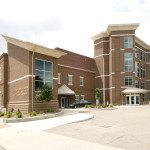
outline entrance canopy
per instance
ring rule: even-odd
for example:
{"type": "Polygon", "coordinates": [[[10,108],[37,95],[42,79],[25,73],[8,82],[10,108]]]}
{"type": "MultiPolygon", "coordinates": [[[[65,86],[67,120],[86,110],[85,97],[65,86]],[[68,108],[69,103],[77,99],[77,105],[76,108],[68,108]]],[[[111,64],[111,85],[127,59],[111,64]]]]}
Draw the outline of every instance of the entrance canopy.
{"type": "Polygon", "coordinates": [[[73,91],[68,87],[64,84],[63,86],[62,84],[62,86],[58,88],[58,95],[75,95],[75,92],[73,91]]]}
{"type": "Polygon", "coordinates": [[[137,93],[142,94],[140,93],[144,94],[148,92],[149,92],[149,90],[141,89],[133,87],[129,87],[127,88],[121,92],[125,94],[134,93],[136,93],[139,94],[137,93]]]}

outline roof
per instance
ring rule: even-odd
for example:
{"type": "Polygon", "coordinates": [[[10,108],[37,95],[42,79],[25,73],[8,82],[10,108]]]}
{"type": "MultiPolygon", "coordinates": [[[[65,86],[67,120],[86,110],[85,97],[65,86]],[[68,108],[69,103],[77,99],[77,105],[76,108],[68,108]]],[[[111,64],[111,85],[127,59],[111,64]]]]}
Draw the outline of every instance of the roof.
{"type": "Polygon", "coordinates": [[[35,52],[49,56],[57,58],[60,58],[62,56],[67,54],[67,53],[57,50],[48,48],[43,46],[39,45],[29,42],[21,40],[11,37],[3,35],[2,35],[8,43],[10,43],[18,46],[32,52],[35,52]]]}
{"type": "Polygon", "coordinates": [[[64,84],[63,86],[62,84],[62,86],[58,88],[58,95],[75,95],[75,92],[73,91],[68,87],[64,84]]]}
{"type": "Polygon", "coordinates": [[[149,90],[141,89],[133,87],[129,87],[127,88],[121,92],[125,94],[134,93],[140,93],[138,94],[144,93],[142,94],[149,92],[149,90]]]}
{"type": "Polygon", "coordinates": [[[124,31],[129,30],[136,30],[139,25],[139,23],[132,23],[130,24],[112,24],[108,25],[107,30],[95,35],[95,36],[92,37],[92,41],[93,39],[94,41],[100,38],[104,37],[108,37],[111,31],[119,31],[126,30],[124,31]]]}

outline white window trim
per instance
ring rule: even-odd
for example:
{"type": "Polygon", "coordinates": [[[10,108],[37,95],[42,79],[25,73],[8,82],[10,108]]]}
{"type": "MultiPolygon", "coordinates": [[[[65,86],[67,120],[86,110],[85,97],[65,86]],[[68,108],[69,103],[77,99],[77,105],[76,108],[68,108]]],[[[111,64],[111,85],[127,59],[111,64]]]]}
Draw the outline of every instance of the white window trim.
{"type": "Polygon", "coordinates": [[[82,80],[82,82],[80,82],[80,86],[84,86],[84,77],[80,76],[80,80],[82,80]],[[81,83],[82,83],[82,84],[81,85],[81,83]]]}
{"type": "Polygon", "coordinates": [[[79,96],[83,98],[81,99],[79,100],[84,100],[85,99],[85,95],[81,95],[79,96]]]}
{"type": "Polygon", "coordinates": [[[61,73],[58,73],[58,84],[61,84],[61,73]]]}
{"type": "Polygon", "coordinates": [[[73,85],[73,75],[68,74],[68,85],[73,85]],[[71,84],[69,81],[69,77],[71,77],[71,84]]]}

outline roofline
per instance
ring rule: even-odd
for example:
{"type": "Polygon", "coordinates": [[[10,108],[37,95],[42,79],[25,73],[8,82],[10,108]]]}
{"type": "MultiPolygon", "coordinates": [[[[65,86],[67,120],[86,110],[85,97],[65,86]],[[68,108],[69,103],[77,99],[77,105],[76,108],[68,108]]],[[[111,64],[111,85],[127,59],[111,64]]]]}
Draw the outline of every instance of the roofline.
{"type": "Polygon", "coordinates": [[[11,37],[4,35],[1,36],[8,42],[6,43],[10,43],[18,46],[32,52],[35,52],[49,56],[57,58],[61,58],[59,57],[66,55],[67,53],[57,50],[48,48],[40,45],[25,41],[21,40],[11,37]]]}
{"type": "Polygon", "coordinates": [[[109,24],[107,28],[107,30],[95,35],[96,36],[94,36],[90,38],[94,41],[100,38],[109,37],[110,32],[113,31],[120,31],[125,30],[123,31],[130,30],[136,30],[137,28],[140,24],[138,23],[132,23],[130,24],[109,24]]]}
{"type": "Polygon", "coordinates": [[[150,49],[150,45],[149,45],[138,37],[136,35],[135,38],[135,42],[140,45],[146,49],[150,49]]]}
{"type": "Polygon", "coordinates": [[[111,31],[116,31],[129,30],[136,30],[140,24],[138,23],[131,23],[129,24],[109,24],[107,28],[107,32],[109,35],[111,31]]]}

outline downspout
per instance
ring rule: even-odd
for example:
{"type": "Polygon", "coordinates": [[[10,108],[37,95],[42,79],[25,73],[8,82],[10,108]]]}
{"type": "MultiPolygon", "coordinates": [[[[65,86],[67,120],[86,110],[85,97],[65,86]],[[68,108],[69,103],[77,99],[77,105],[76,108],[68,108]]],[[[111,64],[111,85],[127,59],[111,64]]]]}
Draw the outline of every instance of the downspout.
{"type": "Polygon", "coordinates": [[[35,52],[33,50],[32,55],[32,100],[31,98],[32,104],[32,111],[34,111],[34,87],[33,89],[34,85],[34,77],[33,79],[34,75],[34,54],[35,52]]]}
{"type": "Polygon", "coordinates": [[[105,69],[104,66],[105,68],[104,59],[104,55],[103,57],[103,102],[105,105],[105,69]]]}

